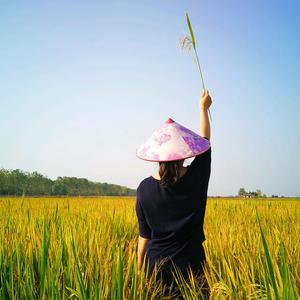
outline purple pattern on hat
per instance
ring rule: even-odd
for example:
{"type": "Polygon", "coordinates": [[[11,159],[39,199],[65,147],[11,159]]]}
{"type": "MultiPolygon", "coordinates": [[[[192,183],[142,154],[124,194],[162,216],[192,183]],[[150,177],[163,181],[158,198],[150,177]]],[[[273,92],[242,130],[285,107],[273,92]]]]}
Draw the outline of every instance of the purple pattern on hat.
{"type": "Polygon", "coordinates": [[[195,136],[195,133],[189,129],[185,127],[181,126],[180,125],[180,130],[184,132],[192,135],[195,136]]]}
{"type": "Polygon", "coordinates": [[[167,161],[180,160],[182,159],[182,155],[181,157],[180,154],[175,152],[171,153],[170,153],[167,158],[167,161]]]}
{"type": "Polygon", "coordinates": [[[160,147],[163,143],[165,143],[171,139],[171,135],[164,133],[162,133],[162,134],[154,138],[153,140],[157,142],[160,147]]]}
{"type": "Polygon", "coordinates": [[[188,136],[183,136],[183,138],[187,145],[189,146],[190,150],[194,152],[201,151],[201,139],[199,137],[195,136],[192,137],[194,138],[192,138],[188,136]]]}
{"type": "Polygon", "coordinates": [[[143,147],[143,148],[139,150],[139,155],[142,156],[147,156],[147,152],[150,147],[149,144],[147,147],[143,147]]]}
{"type": "Polygon", "coordinates": [[[151,154],[151,158],[154,160],[159,160],[160,159],[160,155],[158,153],[152,152],[151,154]]]}

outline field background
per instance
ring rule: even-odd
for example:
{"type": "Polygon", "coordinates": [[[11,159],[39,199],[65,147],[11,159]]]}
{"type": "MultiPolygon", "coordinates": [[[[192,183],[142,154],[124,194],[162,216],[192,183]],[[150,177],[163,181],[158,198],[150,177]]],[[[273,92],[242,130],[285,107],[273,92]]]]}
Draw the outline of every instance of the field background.
{"type": "MultiPolygon", "coordinates": [[[[137,276],[136,256],[138,233],[134,197],[60,198],[0,198],[0,299],[169,299],[169,296],[162,296],[163,287],[152,283],[146,284],[144,276],[137,276]]],[[[208,200],[204,226],[206,237],[204,244],[207,257],[206,277],[211,291],[210,299],[298,299],[300,291],[300,199],[285,198],[275,199],[261,199],[213,198],[208,200]],[[257,218],[258,214],[267,245],[267,252],[263,245],[257,218]]],[[[200,286],[196,283],[190,287],[182,285],[182,292],[188,300],[200,296],[200,286]]]]}

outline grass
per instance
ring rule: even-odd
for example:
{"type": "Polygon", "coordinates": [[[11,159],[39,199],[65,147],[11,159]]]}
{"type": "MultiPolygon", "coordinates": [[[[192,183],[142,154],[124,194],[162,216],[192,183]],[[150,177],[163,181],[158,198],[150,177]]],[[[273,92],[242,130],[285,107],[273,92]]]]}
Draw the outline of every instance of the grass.
{"type": "MultiPolygon", "coordinates": [[[[155,284],[153,279],[148,282],[142,272],[141,276],[137,275],[136,249],[137,243],[137,224],[135,213],[134,198],[103,198],[0,198],[0,299],[165,299],[171,299],[171,294],[162,296],[164,288],[161,283],[155,284]]],[[[300,201],[296,199],[208,199],[205,223],[206,240],[204,244],[207,260],[205,271],[211,299],[299,299],[300,285],[300,244],[298,234],[300,230],[300,201]]],[[[201,284],[192,278],[189,284],[178,274],[176,279],[180,284],[180,290],[185,299],[201,298],[201,284]]]]}

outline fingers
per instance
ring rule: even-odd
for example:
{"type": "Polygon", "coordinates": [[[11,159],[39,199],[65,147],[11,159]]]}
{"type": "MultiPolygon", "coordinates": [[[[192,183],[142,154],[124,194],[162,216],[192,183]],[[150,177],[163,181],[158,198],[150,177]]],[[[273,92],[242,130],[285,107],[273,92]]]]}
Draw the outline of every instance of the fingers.
{"type": "Polygon", "coordinates": [[[209,91],[208,90],[204,90],[203,88],[202,92],[202,96],[208,96],[209,95],[209,91]]]}

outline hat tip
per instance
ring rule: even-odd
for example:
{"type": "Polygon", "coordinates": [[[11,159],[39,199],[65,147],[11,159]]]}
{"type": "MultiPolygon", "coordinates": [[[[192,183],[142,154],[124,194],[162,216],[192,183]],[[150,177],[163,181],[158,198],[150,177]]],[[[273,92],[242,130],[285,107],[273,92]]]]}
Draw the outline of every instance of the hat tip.
{"type": "Polygon", "coordinates": [[[170,124],[170,123],[174,123],[175,122],[172,118],[168,118],[165,123],[170,124]]]}

